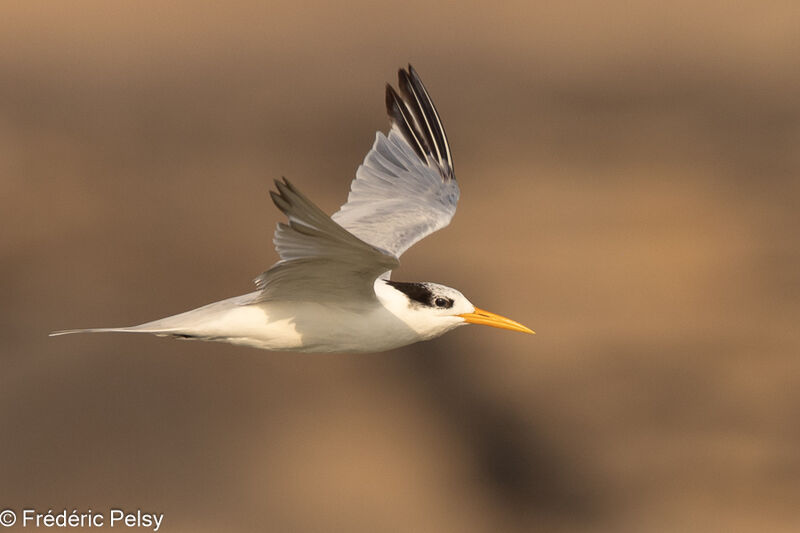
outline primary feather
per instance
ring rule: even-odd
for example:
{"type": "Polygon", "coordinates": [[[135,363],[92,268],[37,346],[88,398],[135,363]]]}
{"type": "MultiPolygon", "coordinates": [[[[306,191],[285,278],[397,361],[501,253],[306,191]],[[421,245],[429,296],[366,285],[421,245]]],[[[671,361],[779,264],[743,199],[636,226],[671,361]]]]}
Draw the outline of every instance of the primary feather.
{"type": "Polygon", "coordinates": [[[449,144],[438,113],[415,70],[410,65],[407,71],[399,70],[400,95],[387,85],[387,111],[393,124],[388,136],[378,132],[372,148],[357,171],[347,202],[332,216],[333,220],[361,239],[398,257],[418,241],[449,224],[456,210],[460,192],[455,178],[449,144]]]}

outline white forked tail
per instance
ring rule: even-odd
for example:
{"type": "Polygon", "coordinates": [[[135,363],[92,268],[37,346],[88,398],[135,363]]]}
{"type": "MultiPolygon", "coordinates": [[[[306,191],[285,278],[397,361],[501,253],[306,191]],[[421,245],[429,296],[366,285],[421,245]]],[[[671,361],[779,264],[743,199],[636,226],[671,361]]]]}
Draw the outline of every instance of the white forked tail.
{"type": "Polygon", "coordinates": [[[107,328],[92,328],[80,329],[60,330],[49,333],[50,337],[79,333],[101,333],[112,332],[135,333],[144,333],[160,335],[180,334],[180,330],[172,329],[157,329],[145,328],[141,326],[133,326],[131,327],[107,328]]]}
{"type": "Polygon", "coordinates": [[[207,334],[206,327],[223,316],[232,309],[248,304],[258,293],[256,292],[213,303],[190,311],[134,326],[106,328],[89,328],[62,330],[50,332],[49,336],[57,336],[78,333],[143,333],[164,336],[172,335],[182,337],[201,337],[207,334]]]}

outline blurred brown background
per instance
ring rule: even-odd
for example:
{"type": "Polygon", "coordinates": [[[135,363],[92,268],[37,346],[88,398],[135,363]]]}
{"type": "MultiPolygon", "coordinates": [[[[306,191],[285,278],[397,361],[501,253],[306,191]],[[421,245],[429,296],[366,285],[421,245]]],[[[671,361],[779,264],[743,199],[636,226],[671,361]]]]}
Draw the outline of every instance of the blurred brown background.
{"type": "Polygon", "coordinates": [[[4,2],[0,19],[0,287],[3,303],[0,318],[0,507],[107,511],[110,505],[166,513],[162,531],[509,531],[800,531],[800,283],[798,229],[800,222],[800,16],[796,2],[697,2],[451,3],[170,2],[4,2]],[[463,197],[453,225],[409,251],[395,279],[437,281],[459,288],[475,303],[537,329],[536,338],[475,326],[433,341],[378,355],[299,355],[145,337],[104,335],[47,338],[52,329],[136,324],[252,290],[250,280],[276,260],[270,237],[279,214],[266,195],[272,179],[285,174],[330,213],[345,200],[349,183],[378,130],[387,130],[382,88],[409,61],[417,67],[439,107],[450,136],[463,197]]]}

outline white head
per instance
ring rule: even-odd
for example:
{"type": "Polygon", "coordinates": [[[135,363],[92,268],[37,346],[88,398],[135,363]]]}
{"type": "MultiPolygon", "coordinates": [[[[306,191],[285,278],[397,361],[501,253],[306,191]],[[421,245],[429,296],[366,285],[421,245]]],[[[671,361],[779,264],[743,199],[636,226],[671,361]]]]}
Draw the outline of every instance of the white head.
{"type": "Polygon", "coordinates": [[[432,282],[408,283],[385,280],[385,284],[393,289],[390,298],[393,302],[392,307],[399,307],[397,314],[400,318],[426,339],[437,337],[457,327],[471,323],[485,325],[533,334],[530,329],[514,321],[476,307],[458,290],[432,282]]]}

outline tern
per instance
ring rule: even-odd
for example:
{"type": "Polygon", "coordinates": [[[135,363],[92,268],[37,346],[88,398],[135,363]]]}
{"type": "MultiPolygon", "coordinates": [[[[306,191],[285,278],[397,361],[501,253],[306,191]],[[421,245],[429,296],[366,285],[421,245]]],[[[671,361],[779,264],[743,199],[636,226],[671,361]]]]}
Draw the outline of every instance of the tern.
{"type": "Polygon", "coordinates": [[[277,191],[269,191],[273,202],[289,219],[278,224],[273,241],[280,260],[256,279],[256,291],[138,326],[54,331],[51,335],[85,332],[126,332],[223,342],[269,350],[307,352],[378,352],[430,339],[467,324],[480,324],[532,334],[532,330],[508,318],[477,308],[458,290],[432,282],[403,282],[392,280],[390,274],[399,264],[399,257],[416,242],[449,224],[455,212],[460,193],[455,177],[450,147],[439,114],[414,67],[398,70],[398,91],[386,84],[386,106],[391,125],[388,135],[378,131],[373,146],[358,169],[346,202],[332,217],[327,215],[285,178],[275,181],[277,191]]]}

